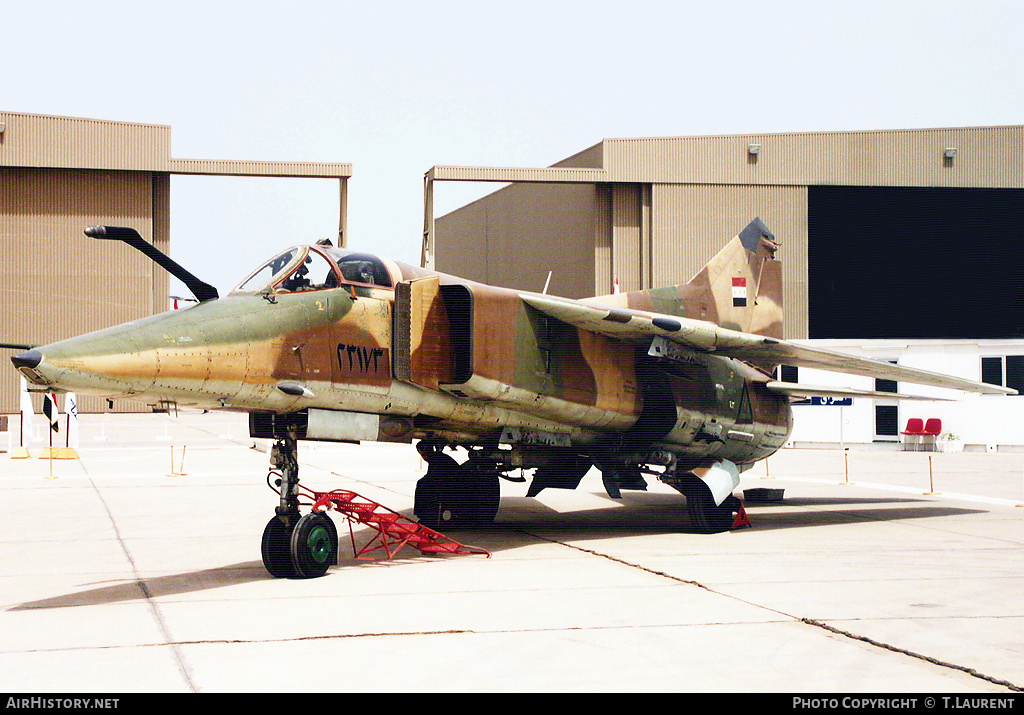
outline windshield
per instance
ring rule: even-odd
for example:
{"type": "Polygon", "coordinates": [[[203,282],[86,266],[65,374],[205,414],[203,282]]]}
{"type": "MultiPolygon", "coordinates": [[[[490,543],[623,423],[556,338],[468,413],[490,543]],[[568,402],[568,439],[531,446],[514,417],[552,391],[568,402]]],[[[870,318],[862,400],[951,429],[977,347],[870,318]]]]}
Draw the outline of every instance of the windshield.
{"type": "Polygon", "coordinates": [[[255,292],[270,288],[279,293],[286,293],[336,288],[341,284],[357,284],[392,289],[394,284],[390,271],[382,260],[375,255],[319,246],[295,246],[266,262],[235,288],[233,292],[255,292]]]}
{"type": "Polygon", "coordinates": [[[234,290],[237,291],[257,291],[271,284],[281,277],[285,270],[294,260],[300,251],[300,247],[293,247],[284,252],[267,262],[253,273],[234,290]]]}

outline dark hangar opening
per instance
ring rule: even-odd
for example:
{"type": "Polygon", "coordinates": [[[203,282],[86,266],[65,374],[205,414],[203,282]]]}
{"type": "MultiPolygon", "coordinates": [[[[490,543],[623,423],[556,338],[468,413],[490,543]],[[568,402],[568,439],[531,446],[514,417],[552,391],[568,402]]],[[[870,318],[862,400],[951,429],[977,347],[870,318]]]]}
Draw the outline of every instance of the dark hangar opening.
{"type": "Polygon", "coordinates": [[[1024,189],[810,186],[808,190],[808,277],[810,338],[923,339],[1024,338],[1024,189]]]}

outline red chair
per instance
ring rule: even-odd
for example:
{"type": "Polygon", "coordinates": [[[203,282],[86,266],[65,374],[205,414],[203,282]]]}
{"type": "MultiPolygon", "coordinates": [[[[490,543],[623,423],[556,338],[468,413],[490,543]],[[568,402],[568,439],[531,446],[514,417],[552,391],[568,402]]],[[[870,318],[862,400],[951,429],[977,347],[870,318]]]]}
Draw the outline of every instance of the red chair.
{"type": "Polygon", "coordinates": [[[929,418],[926,422],[921,437],[922,444],[927,444],[931,446],[927,451],[935,451],[936,440],[942,429],[941,419],[937,418],[929,418]]]}
{"type": "Polygon", "coordinates": [[[924,420],[920,418],[909,418],[905,430],[900,433],[905,436],[904,445],[904,451],[908,451],[908,445],[913,444],[915,452],[925,433],[925,427],[924,420]],[[912,442],[910,437],[914,437],[912,442]]]}

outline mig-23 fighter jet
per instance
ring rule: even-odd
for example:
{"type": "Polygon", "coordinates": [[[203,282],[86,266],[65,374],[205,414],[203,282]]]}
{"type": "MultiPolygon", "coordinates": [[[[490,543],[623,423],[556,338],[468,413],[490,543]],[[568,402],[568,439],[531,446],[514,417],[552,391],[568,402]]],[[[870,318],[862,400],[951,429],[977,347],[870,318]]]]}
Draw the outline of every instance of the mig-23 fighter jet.
{"type": "Polygon", "coordinates": [[[86,229],[87,236],[120,239],[143,251],[191,287],[199,304],[22,352],[11,359],[31,383],[48,389],[248,412],[251,436],[276,440],[270,460],[281,469],[280,502],[263,535],[263,562],[274,576],[320,576],[333,561],[336,538],[318,513],[299,515],[297,445],[299,440],[418,442],[429,467],[416,489],[414,513],[427,527],[448,528],[491,523],[499,508],[499,478],[518,468],[534,469],[529,496],[548,488],[575,488],[592,466],[600,470],[607,493],[617,499],[622,489],[643,489],[652,475],[684,494],[693,525],[705,533],[729,529],[741,504],[733,494],[742,472],[784,446],[793,428],[792,398],[817,395],[896,398],[913,396],[781,382],[772,373],[782,364],[973,392],[1014,394],[1013,390],[782,340],[782,280],[776,238],[756,219],[731,240],[688,284],[577,300],[489,286],[364,253],[321,245],[295,245],[267,261],[224,297],[152,247],[132,229],[99,226],[86,229]],[[461,466],[442,450],[462,446],[470,457],[461,466]]]}

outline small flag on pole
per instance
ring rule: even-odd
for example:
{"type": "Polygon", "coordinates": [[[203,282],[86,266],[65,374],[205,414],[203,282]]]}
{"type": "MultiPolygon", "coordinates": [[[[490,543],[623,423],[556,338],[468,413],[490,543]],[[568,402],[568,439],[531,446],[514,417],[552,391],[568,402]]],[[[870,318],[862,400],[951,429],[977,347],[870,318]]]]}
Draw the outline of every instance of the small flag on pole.
{"type": "Polygon", "coordinates": [[[23,376],[21,379],[20,408],[22,423],[22,446],[27,446],[29,442],[34,442],[35,438],[32,429],[32,420],[34,416],[34,409],[32,404],[31,397],[27,387],[27,382],[23,376]]]}
{"type": "Polygon", "coordinates": [[[20,420],[21,426],[20,433],[20,446],[12,453],[12,458],[19,459],[29,458],[28,445],[35,441],[32,424],[34,415],[34,411],[30,395],[27,388],[27,382],[23,376],[20,380],[20,411],[21,415],[20,420]]]}
{"type": "Polygon", "coordinates": [[[44,415],[49,419],[51,430],[55,432],[59,432],[59,414],[55,396],[48,392],[44,398],[43,409],[44,415]]]}
{"type": "Polygon", "coordinates": [[[79,459],[77,449],[79,445],[79,436],[76,394],[72,392],[68,392],[65,397],[65,412],[67,416],[66,446],[58,450],[54,458],[61,459],[79,459]]]}
{"type": "Polygon", "coordinates": [[[77,409],[77,401],[75,393],[69,391],[65,398],[65,411],[68,416],[67,439],[67,447],[71,449],[77,449],[79,446],[79,429],[77,409]]]}

